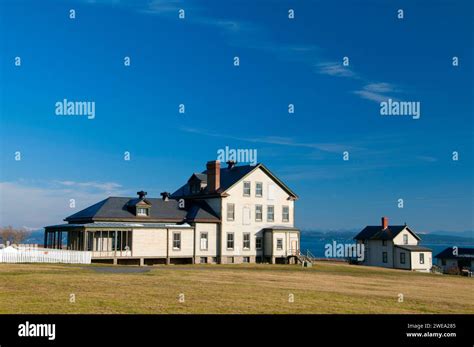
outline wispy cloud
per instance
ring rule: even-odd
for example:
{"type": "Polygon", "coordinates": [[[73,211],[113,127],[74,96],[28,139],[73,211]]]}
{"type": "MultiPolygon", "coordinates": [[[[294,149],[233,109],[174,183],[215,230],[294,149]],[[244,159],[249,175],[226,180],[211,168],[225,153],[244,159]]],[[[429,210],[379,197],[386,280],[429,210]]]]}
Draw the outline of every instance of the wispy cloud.
{"type": "Polygon", "coordinates": [[[379,103],[386,100],[390,98],[396,100],[397,98],[392,94],[401,92],[397,89],[391,84],[387,83],[370,83],[365,85],[360,89],[353,92],[355,94],[365,99],[373,101],[379,103]]]}
{"type": "MultiPolygon", "coordinates": [[[[324,56],[323,49],[313,44],[287,44],[273,41],[264,26],[239,19],[221,18],[209,14],[205,6],[201,3],[192,3],[182,0],[154,0],[142,2],[138,1],[133,3],[138,12],[151,15],[178,18],[178,10],[183,9],[186,13],[185,21],[195,24],[216,27],[226,38],[229,45],[268,52],[274,55],[279,59],[287,61],[298,62],[306,65],[315,73],[337,78],[341,77],[361,81],[364,85],[351,93],[365,99],[379,103],[389,98],[397,99],[391,95],[397,92],[390,83],[382,82],[373,82],[351,68],[343,65],[341,61],[328,60],[324,56]]],[[[108,3],[112,0],[96,0],[108,3]]]]}
{"type": "Polygon", "coordinates": [[[358,78],[358,75],[354,72],[348,67],[344,66],[340,63],[336,62],[326,62],[322,63],[319,63],[315,65],[315,71],[318,73],[336,77],[341,77],[358,78]]]}
{"type": "Polygon", "coordinates": [[[73,188],[80,188],[78,189],[87,188],[92,188],[97,190],[101,190],[105,192],[110,192],[119,190],[122,186],[122,185],[112,182],[86,182],[66,181],[57,181],[60,185],[73,188]]]}
{"type": "Polygon", "coordinates": [[[269,136],[247,137],[241,137],[225,134],[213,133],[205,130],[186,127],[182,127],[181,130],[189,133],[193,133],[201,135],[230,139],[240,141],[286,146],[305,148],[332,153],[341,153],[346,150],[356,151],[357,150],[363,150],[364,148],[341,143],[324,143],[304,142],[298,141],[291,137],[269,136]]]}

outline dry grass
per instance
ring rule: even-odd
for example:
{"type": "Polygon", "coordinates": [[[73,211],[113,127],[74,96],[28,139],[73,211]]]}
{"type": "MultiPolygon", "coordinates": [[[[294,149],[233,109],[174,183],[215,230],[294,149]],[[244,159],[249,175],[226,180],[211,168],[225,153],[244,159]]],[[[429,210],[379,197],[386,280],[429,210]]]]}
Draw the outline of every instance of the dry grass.
{"type": "Polygon", "coordinates": [[[221,265],[163,266],[149,267],[150,271],[139,273],[114,273],[99,271],[96,265],[86,266],[46,264],[0,264],[0,313],[247,313],[251,314],[260,313],[474,313],[474,279],[464,277],[424,274],[393,270],[328,263],[324,262],[308,269],[287,265],[221,265]],[[69,303],[70,293],[75,293],[76,303],[69,303]],[[180,303],[177,297],[184,292],[186,302],[180,303]],[[400,292],[404,297],[404,303],[397,302],[400,292]],[[294,294],[294,302],[289,303],[289,294],[294,294]]]}

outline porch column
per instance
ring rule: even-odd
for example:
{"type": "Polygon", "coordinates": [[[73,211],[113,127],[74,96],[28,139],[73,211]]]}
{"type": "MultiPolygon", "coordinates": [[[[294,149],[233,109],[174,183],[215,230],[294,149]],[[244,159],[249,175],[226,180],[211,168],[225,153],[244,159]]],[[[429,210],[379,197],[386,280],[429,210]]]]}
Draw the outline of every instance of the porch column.
{"type": "Polygon", "coordinates": [[[83,234],[83,251],[87,251],[87,238],[88,240],[87,236],[88,232],[84,229],[83,234]]]}

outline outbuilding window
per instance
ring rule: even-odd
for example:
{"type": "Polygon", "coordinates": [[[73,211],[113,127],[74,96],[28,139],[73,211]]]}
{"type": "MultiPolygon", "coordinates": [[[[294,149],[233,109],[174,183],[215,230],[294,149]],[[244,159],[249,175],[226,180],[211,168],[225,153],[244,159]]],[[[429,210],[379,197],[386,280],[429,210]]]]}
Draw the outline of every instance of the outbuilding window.
{"type": "Polygon", "coordinates": [[[420,264],[424,264],[424,253],[420,253],[419,256],[419,258],[420,264]]]}
{"type": "Polygon", "coordinates": [[[404,253],[400,253],[400,262],[401,264],[405,264],[406,260],[406,254],[404,253]]]}

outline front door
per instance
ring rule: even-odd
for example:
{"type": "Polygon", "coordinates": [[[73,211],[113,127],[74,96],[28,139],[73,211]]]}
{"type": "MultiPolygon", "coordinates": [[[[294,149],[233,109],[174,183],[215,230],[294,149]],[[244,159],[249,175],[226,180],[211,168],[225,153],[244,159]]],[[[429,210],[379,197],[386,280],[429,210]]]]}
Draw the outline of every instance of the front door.
{"type": "Polygon", "coordinates": [[[291,245],[291,254],[296,255],[298,251],[298,241],[296,240],[292,240],[291,245]]]}

